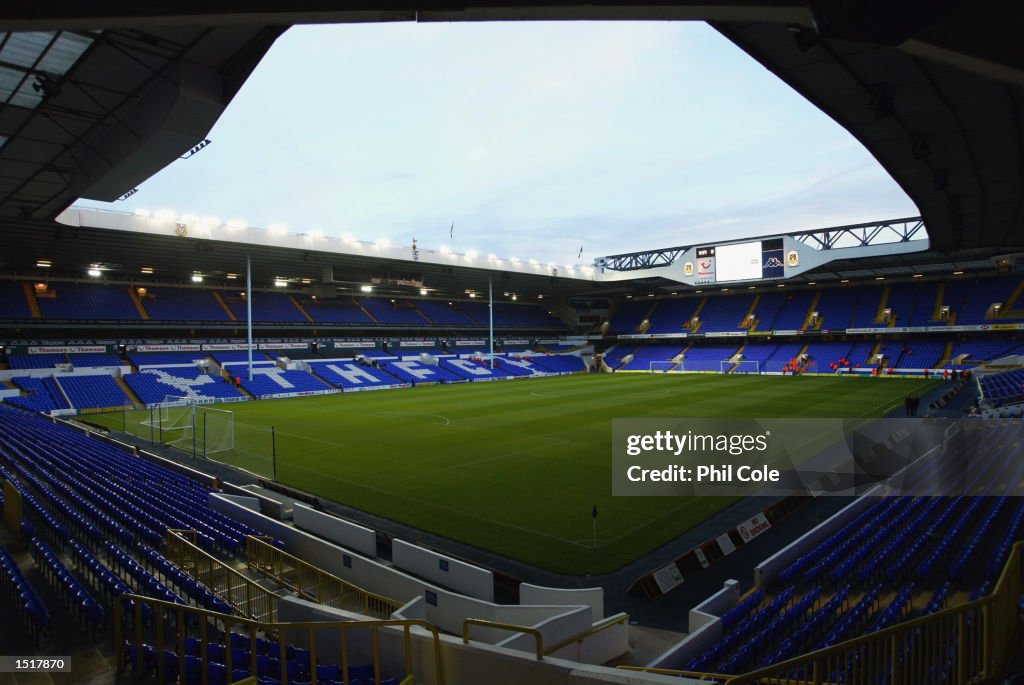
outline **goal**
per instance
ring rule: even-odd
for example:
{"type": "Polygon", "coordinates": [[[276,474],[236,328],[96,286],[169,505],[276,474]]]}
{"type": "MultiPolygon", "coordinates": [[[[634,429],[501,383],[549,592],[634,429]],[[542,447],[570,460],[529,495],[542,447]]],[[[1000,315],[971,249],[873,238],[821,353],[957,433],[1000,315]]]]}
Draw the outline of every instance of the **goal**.
{"type": "Polygon", "coordinates": [[[677,361],[669,360],[651,360],[649,363],[649,373],[680,373],[684,371],[684,361],[682,360],[677,361]]]}
{"type": "Polygon", "coordinates": [[[153,407],[148,420],[142,423],[160,431],[162,442],[200,456],[205,456],[234,449],[235,441],[234,412],[228,410],[205,406],[217,400],[210,398],[200,398],[180,396],[166,396],[163,402],[153,407]]]}
{"type": "Polygon", "coordinates": [[[720,363],[720,373],[724,374],[728,373],[737,374],[760,374],[760,370],[759,361],[755,360],[741,360],[737,361],[729,360],[722,360],[720,363]]]}

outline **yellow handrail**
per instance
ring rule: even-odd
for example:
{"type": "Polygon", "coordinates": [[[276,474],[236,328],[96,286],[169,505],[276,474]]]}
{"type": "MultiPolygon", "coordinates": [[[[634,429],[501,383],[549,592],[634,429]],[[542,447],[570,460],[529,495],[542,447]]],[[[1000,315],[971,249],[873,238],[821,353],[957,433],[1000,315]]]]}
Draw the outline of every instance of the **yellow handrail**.
{"type": "MultiPolygon", "coordinates": [[[[250,660],[245,664],[232,663],[233,649],[227,649],[225,653],[227,673],[239,667],[256,674],[258,668],[257,637],[259,633],[280,643],[280,681],[288,682],[288,659],[286,645],[297,635],[308,646],[310,663],[336,663],[341,666],[344,682],[348,683],[348,668],[352,663],[347,637],[352,631],[371,630],[374,680],[381,683],[380,633],[382,629],[401,628],[404,651],[405,681],[413,674],[412,628],[421,628],[429,632],[432,638],[435,682],[441,685],[445,683],[439,631],[432,623],[418,619],[395,620],[292,622],[267,622],[223,614],[200,608],[132,594],[124,594],[114,602],[114,638],[118,674],[123,673],[126,666],[126,628],[132,637],[133,661],[136,667],[143,662],[143,643],[152,646],[157,656],[155,667],[158,683],[169,683],[168,664],[163,656],[166,649],[178,655],[178,673],[185,674],[185,637],[199,637],[203,667],[201,678],[204,685],[207,677],[207,644],[233,632],[247,637],[250,660]],[[325,631],[338,631],[338,658],[334,660],[317,651],[318,644],[334,644],[334,639],[324,635],[325,631]],[[144,606],[148,606],[156,617],[149,623],[145,622],[144,606]]],[[[316,685],[318,677],[317,668],[311,668],[311,682],[316,685]]]]}
{"type": "Polygon", "coordinates": [[[627,623],[630,619],[630,615],[623,615],[618,617],[612,617],[597,625],[592,627],[585,632],[576,636],[568,638],[545,650],[544,654],[549,655],[554,653],[573,643],[580,643],[589,637],[604,631],[616,625],[627,623]]]}
{"type": "Polygon", "coordinates": [[[207,587],[236,610],[244,615],[257,620],[272,621],[277,619],[277,596],[205,551],[196,544],[197,534],[194,530],[167,529],[165,557],[187,574],[207,587]]]}
{"type": "Polygon", "coordinates": [[[471,626],[476,625],[496,629],[532,635],[535,639],[536,645],[536,656],[538,660],[542,660],[545,654],[543,646],[543,637],[539,630],[531,627],[499,622],[490,621],[481,619],[468,618],[464,620],[462,633],[463,641],[467,645],[470,640],[469,635],[471,626]]]}
{"type": "Polygon", "coordinates": [[[248,568],[271,578],[282,585],[296,592],[304,599],[336,608],[347,609],[366,615],[384,619],[389,618],[403,606],[402,602],[363,589],[268,543],[269,538],[261,536],[247,536],[247,558],[248,568]]]}
{"type": "Polygon", "coordinates": [[[722,681],[727,685],[755,683],[777,685],[825,685],[836,680],[848,685],[876,683],[883,674],[893,684],[912,685],[935,677],[933,671],[939,665],[948,685],[968,685],[993,679],[1001,674],[1006,663],[1018,619],[1017,608],[1022,589],[1022,568],[1024,564],[1024,542],[1016,542],[992,593],[985,597],[908,621],[822,649],[740,675],[701,673],[678,670],[620,666],[625,669],[722,681]]]}
{"type": "Polygon", "coordinates": [[[734,676],[721,674],[697,672],[682,670],[647,667],[620,665],[617,669],[655,674],[685,677],[693,679],[725,682],[734,676]]]}

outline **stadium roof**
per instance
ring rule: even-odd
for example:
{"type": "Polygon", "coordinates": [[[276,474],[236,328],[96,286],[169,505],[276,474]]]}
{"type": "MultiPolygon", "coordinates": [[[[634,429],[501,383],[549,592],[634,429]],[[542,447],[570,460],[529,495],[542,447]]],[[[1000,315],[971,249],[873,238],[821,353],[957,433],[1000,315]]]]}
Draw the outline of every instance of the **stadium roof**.
{"type": "MultiPolygon", "coordinates": [[[[0,33],[0,187],[0,228],[6,247],[2,263],[9,272],[30,273],[41,249],[66,262],[101,261],[113,254],[124,264],[163,260],[167,270],[208,269],[238,256],[239,247],[154,236],[129,239],[97,229],[59,227],[52,219],[78,197],[113,201],[200,142],[283,28],[295,23],[374,21],[475,21],[513,19],[704,19],[845,127],[867,147],[919,207],[932,242],[929,253],[875,260],[869,265],[832,263],[827,271],[839,277],[886,268],[920,271],[923,261],[949,268],[967,261],[983,264],[992,256],[1024,246],[1024,116],[1024,54],[1018,49],[1021,6],[985,6],[965,2],[816,0],[810,4],[780,0],[671,1],[640,5],[597,1],[585,5],[542,2],[513,6],[499,2],[348,2],[255,0],[243,6],[222,0],[184,5],[174,1],[70,3],[41,1],[0,7],[0,30],[32,33],[0,33]]],[[[330,266],[359,275],[403,265],[277,249],[254,252],[262,271],[330,266]]],[[[468,280],[478,284],[485,272],[439,267],[434,277],[458,290],[468,280]]],[[[510,276],[512,288],[526,290],[556,284],[551,276],[510,276]]],[[[637,291],[655,283],[617,283],[599,288],[603,292],[637,291]]],[[[565,280],[567,291],[598,289],[596,284],[565,280]]]]}

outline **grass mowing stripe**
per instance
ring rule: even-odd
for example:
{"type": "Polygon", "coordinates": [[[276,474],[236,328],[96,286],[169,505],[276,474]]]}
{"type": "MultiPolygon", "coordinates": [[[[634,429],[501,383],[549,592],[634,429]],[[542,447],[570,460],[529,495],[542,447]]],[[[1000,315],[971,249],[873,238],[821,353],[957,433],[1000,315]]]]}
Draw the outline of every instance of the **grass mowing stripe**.
{"type": "MultiPolygon", "coordinates": [[[[611,418],[652,417],[770,418],[775,417],[872,417],[909,394],[922,391],[926,384],[889,379],[650,374],[599,374],[471,384],[421,386],[406,390],[243,403],[224,406],[236,413],[236,423],[275,426],[278,436],[277,473],[282,482],[330,499],[516,559],[564,573],[599,573],[614,570],[666,542],[735,501],[732,497],[662,498],[611,497],[611,418]],[[592,506],[598,506],[598,549],[591,549],[592,506]]],[[[261,468],[251,456],[237,455],[237,462],[261,468]]]]}

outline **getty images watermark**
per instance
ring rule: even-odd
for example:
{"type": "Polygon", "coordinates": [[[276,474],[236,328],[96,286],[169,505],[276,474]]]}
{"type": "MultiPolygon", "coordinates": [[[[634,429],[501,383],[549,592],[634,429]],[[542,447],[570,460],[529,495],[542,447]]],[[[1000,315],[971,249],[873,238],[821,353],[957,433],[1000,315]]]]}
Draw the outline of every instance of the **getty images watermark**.
{"type": "Polygon", "coordinates": [[[1024,495],[1020,470],[1024,471],[1024,440],[1019,419],[984,419],[970,417],[958,420],[909,418],[861,419],[613,419],[613,496],[753,496],[897,494],[920,495],[1024,495]]]}

